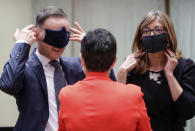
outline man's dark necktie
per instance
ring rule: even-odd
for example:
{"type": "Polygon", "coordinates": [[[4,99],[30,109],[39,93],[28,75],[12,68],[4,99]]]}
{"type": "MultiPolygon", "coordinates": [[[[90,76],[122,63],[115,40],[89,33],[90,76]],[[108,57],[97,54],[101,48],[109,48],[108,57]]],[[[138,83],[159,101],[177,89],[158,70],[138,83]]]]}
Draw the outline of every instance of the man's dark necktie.
{"type": "Polygon", "coordinates": [[[60,89],[66,85],[64,71],[63,73],[62,67],[59,62],[60,61],[54,60],[53,60],[48,63],[51,65],[55,68],[54,77],[54,84],[55,92],[57,107],[59,113],[59,105],[60,105],[58,97],[60,90],[60,89]]]}

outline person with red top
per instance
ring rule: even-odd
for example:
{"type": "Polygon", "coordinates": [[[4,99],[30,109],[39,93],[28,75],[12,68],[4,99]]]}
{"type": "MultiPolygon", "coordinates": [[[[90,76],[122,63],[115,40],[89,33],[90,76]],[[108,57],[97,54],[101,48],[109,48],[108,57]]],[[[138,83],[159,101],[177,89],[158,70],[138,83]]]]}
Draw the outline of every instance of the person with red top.
{"type": "Polygon", "coordinates": [[[114,37],[111,33],[104,29],[96,29],[96,30],[88,32],[82,41],[81,48],[81,56],[80,56],[83,69],[86,75],[86,77],[81,81],[79,81],[73,85],[69,85],[61,89],[59,96],[60,104],[59,118],[58,123],[59,123],[59,127],[58,131],[151,131],[150,120],[147,114],[146,107],[143,98],[143,93],[141,92],[141,88],[135,85],[131,84],[126,85],[121,83],[112,81],[109,77],[110,70],[114,65],[116,61],[116,41],[114,37]]]}

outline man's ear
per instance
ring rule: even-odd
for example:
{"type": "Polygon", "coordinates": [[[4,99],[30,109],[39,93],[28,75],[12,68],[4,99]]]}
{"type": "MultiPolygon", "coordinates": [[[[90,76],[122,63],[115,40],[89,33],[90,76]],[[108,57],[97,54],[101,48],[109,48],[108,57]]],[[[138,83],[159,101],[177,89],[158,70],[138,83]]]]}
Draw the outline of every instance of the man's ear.
{"type": "Polygon", "coordinates": [[[115,65],[117,60],[117,56],[116,55],[114,62],[112,64],[110,69],[112,69],[115,65]]]}
{"type": "Polygon", "coordinates": [[[82,56],[82,53],[80,53],[80,57],[81,63],[83,70],[83,71],[85,74],[85,76],[88,72],[87,67],[86,69],[86,65],[82,56]]]}
{"type": "Polygon", "coordinates": [[[36,28],[36,30],[34,30],[36,35],[37,39],[42,41],[43,39],[44,41],[45,35],[45,31],[44,30],[40,28],[36,28]]]}
{"type": "Polygon", "coordinates": [[[82,53],[80,53],[80,56],[81,64],[84,68],[85,67],[85,63],[83,57],[82,58],[82,53]]]}

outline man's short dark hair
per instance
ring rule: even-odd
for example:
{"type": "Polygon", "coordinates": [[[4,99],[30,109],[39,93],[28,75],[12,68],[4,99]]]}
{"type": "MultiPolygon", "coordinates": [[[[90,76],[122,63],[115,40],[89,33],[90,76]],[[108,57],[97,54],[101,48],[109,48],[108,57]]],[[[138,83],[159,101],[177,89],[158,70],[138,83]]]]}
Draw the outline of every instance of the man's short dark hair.
{"type": "Polygon", "coordinates": [[[55,7],[56,6],[49,6],[45,8],[38,13],[36,19],[36,26],[40,26],[41,27],[44,23],[47,18],[52,17],[60,17],[64,18],[62,17],[66,18],[67,16],[65,12],[64,13],[63,9],[55,7]]]}
{"type": "Polygon", "coordinates": [[[116,57],[116,41],[113,35],[108,31],[104,29],[96,29],[96,30],[88,32],[84,38],[83,39],[81,45],[81,53],[83,58],[86,65],[86,68],[91,71],[101,72],[105,72],[106,71],[110,68],[114,61],[116,57]]]}

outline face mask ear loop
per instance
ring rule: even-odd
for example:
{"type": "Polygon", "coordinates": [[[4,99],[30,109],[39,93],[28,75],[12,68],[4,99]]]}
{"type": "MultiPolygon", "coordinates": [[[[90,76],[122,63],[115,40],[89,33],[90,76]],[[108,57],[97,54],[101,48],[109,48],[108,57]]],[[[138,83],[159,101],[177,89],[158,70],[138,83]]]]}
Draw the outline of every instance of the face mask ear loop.
{"type": "Polygon", "coordinates": [[[139,40],[140,38],[141,47],[141,51],[145,52],[145,49],[142,43],[142,37],[140,32],[139,40]]]}
{"type": "Polygon", "coordinates": [[[172,45],[171,47],[172,44],[169,37],[169,35],[166,31],[167,37],[167,43],[166,48],[170,48],[172,51],[172,45]]]}
{"type": "Polygon", "coordinates": [[[141,44],[141,51],[146,52],[146,50],[143,46],[143,44],[141,44]]]}

